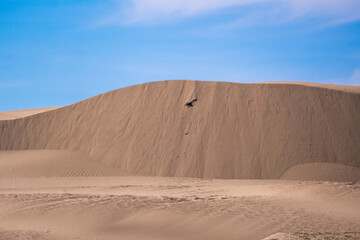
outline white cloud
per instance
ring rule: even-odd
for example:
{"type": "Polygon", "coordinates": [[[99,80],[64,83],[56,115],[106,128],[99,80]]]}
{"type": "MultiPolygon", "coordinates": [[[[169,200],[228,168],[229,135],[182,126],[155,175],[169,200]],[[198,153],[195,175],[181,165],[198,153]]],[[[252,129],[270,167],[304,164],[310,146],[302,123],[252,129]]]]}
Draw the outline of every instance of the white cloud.
{"type": "Polygon", "coordinates": [[[354,85],[360,85],[360,68],[359,68],[355,70],[349,80],[348,83],[354,85]]]}
{"type": "Polygon", "coordinates": [[[115,15],[103,21],[103,24],[115,23],[130,24],[138,24],[159,23],[175,19],[182,19],[195,16],[204,15],[215,12],[219,10],[228,9],[236,7],[245,7],[264,6],[261,8],[254,7],[251,11],[256,12],[256,9],[261,9],[260,13],[250,13],[253,15],[265,15],[271,19],[273,13],[278,16],[282,16],[287,19],[294,19],[307,16],[311,17],[316,16],[326,17],[330,19],[330,24],[340,24],[355,21],[360,19],[360,0],[118,0],[119,6],[121,6],[115,15]],[[277,11],[273,11],[275,6],[277,11]],[[264,12],[264,8],[269,10],[264,12]],[[125,6],[124,1],[127,3],[125,6]]]}
{"type": "Polygon", "coordinates": [[[27,82],[19,81],[0,81],[0,89],[10,88],[21,87],[27,84],[25,83],[27,82]]]}

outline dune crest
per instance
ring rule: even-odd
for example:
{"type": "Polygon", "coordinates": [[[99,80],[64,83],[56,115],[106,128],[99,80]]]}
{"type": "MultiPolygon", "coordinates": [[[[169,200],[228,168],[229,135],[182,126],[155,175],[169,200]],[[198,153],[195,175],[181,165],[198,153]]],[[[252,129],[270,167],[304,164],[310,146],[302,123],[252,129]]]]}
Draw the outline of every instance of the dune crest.
{"type": "MultiPolygon", "coordinates": [[[[36,149],[59,150],[72,150],[85,152],[92,161],[112,168],[121,169],[122,174],[215,178],[278,179],[289,169],[298,165],[318,162],[340,164],[351,167],[358,171],[360,164],[360,91],[355,87],[321,87],[321,83],[316,85],[283,83],[245,84],[218,82],[184,81],[177,80],[149,83],[120,89],[93,97],[69,106],[19,119],[0,121],[0,150],[32,150],[36,149]]],[[[332,169],[329,173],[329,180],[336,173],[339,181],[346,180],[345,172],[332,169]]],[[[303,180],[311,180],[311,176],[306,175],[303,180]]],[[[327,173],[321,173],[325,180],[327,173]]]]}

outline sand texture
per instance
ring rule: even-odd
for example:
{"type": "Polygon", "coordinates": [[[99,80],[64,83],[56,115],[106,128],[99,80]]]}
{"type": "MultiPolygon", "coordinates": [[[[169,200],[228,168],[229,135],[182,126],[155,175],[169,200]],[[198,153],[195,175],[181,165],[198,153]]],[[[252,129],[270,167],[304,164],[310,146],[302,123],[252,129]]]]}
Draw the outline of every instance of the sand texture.
{"type": "Polygon", "coordinates": [[[70,177],[54,178],[14,178],[0,179],[0,239],[79,239],[83,240],[108,239],[134,239],[138,240],[159,239],[190,239],[260,240],[272,236],[267,239],[297,240],[324,240],[341,239],[354,240],[360,238],[360,185],[351,183],[260,180],[207,180],[188,178],[134,177],[70,177]]]}
{"type": "Polygon", "coordinates": [[[359,240],[360,234],[360,87],[306,83],[267,83],[247,84],[189,81],[165,81],[134,86],[113,91],[61,108],[33,109],[0,113],[0,240],[214,240],[359,240]]]}
{"type": "MultiPolygon", "coordinates": [[[[116,90],[64,107],[19,119],[0,121],[0,150],[38,150],[38,155],[49,154],[46,150],[57,150],[58,158],[51,167],[66,169],[61,175],[58,171],[55,176],[75,176],[76,172],[91,176],[128,175],[163,176],[238,179],[277,179],[355,181],[360,180],[360,88],[356,86],[327,85],[307,83],[269,83],[245,84],[218,82],[184,81],[178,80],[149,83],[116,90]],[[81,159],[74,157],[81,168],[70,167],[72,157],[66,157],[69,151],[82,155],[81,159]],[[103,169],[95,173],[91,169],[95,164],[103,169]],[[67,160],[61,161],[61,150],[67,160]],[[87,170],[87,161],[92,162],[87,170]]],[[[21,169],[13,167],[15,171],[13,175],[26,176],[34,174],[47,174],[46,160],[42,161],[31,159],[26,162],[37,161],[32,167],[38,168],[30,173],[21,173],[21,169]]]]}

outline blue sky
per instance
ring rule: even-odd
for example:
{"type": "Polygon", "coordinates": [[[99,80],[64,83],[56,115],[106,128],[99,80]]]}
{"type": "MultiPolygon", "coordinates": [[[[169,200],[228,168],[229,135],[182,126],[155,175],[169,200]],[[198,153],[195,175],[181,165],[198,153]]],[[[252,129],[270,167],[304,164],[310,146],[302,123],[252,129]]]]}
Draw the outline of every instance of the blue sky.
{"type": "Polygon", "coordinates": [[[110,90],[146,82],[173,79],[185,79],[242,82],[279,81],[302,81],[360,85],[360,1],[356,0],[190,0],[101,0],[31,0],[1,0],[0,5],[0,111],[52,106],[64,106],[110,90]]]}

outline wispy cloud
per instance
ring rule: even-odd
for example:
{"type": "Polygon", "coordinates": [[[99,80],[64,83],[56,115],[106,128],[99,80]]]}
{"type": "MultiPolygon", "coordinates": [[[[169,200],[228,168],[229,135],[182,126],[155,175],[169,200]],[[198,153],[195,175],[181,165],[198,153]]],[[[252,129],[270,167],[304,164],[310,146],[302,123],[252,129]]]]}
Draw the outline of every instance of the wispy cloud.
{"type": "Polygon", "coordinates": [[[179,20],[191,17],[202,16],[215,13],[220,10],[249,7],[248,13],[243,16],[239,16],[239,23],[242,17],[248,18],[252,21],[260,20],[258,21],[274,20],[278,21],[297,19],[303,17],[323,17],[327,19],[327,24],[336,25],[356,21],[360,19],[360,0],[170,0],[118,0],[116,1],[118,7],[116,13],[103,21],[102,24],[153,24],[162,23],[171,20],[179,20]]]}
{"type": "Polygon", "coordinates": [[[11,88],[19,87],[23,87],[24,86],[28,84],[26,82],[18,81],[0,81],[0,89],[11,88]]]}
{"type": "Polygon", "coordinates": [[[348,81],[348,84],[355,85],[360,85],[360,68],[359,68],[355,70],[348,81]]]}

